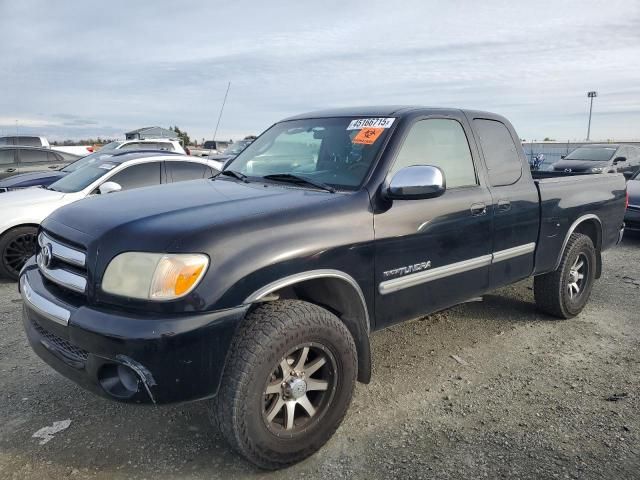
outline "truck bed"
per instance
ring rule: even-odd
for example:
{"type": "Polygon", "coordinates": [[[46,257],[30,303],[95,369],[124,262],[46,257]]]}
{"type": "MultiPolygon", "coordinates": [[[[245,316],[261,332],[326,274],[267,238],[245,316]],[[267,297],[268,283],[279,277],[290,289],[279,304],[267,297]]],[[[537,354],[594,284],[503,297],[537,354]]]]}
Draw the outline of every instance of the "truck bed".
{"type": "Polygon", "coordinates": [[[534,274],[546,273],[555,269],[560,259],[564,244],[575,223],[581,219],[588,219],[596,225],[602,225],[598,234],[601,251],[617,244],[623,221],[626,197],[626,182],[622,174],[573,174],[561,172],[532,172],[540,200],[540,230],[536,254],[534,274]]]}

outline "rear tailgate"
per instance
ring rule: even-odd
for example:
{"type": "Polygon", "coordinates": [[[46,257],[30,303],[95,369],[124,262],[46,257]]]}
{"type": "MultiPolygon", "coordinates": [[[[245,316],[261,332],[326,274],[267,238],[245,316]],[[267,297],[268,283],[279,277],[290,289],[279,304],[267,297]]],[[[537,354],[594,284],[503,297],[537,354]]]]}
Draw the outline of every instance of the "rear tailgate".
{"type": "Polygon", "coordinates": [[[626,185],[624,177],[619,174],[593,174],[574,176],[561,176],[549,178],[540,178],[535,180],[540,200],[540,229],[534,273],[538,274],[554,270],[560,258],[565,241],[576,222],[591,218],[600,223],[602,234],[600,243],[603,250],[616,244],[624,218],[626,197],[626,185]]]}

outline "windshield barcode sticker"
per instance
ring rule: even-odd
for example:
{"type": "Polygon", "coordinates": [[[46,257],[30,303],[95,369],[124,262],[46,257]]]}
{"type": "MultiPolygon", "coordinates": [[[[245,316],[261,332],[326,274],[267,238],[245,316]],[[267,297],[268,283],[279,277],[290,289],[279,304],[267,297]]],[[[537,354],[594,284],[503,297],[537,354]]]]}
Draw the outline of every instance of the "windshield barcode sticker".
{"type": "Polygon", "coordinates": [[[390,128],[394,122],[395,118],[364,118],[352,120],[346,130],[354,130],[371,127],[372,128],[390,128]]]}

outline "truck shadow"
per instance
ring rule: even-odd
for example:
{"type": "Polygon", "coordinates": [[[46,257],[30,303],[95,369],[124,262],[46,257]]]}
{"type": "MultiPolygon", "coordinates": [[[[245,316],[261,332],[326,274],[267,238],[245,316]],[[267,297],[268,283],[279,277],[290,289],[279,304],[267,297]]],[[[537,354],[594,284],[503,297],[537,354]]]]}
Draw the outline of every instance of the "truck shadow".
{"type": "MultiPolygon", "coordinates": [[[[230,450],[208,421],[206,405],[202,402],[171,406],[137,406],[114,403],[94,396],[52,371],[31,352],[22,334],[14,343],[20,343],[17,354],[3,360],[7,366],[2,380],[3,398],[0,402],[0,449],[9,457],[10,472],[22,478],[58,477],[74,473],[75,478],[99,475],[126,478],[138,477],[169,478],[187,476],[214,478],[231,478],[250,476],[290,478],[319,472],[327,455],[339,458],[348,431],[343,428],[323,451],[310,459],[283,472],[270,473],[259,472],[230,450]],[[41,428],[64,419],[71,419],[71,426],[67,430],[57,433],[51,441],[41,446],[32,434],[41,428]]],[[[490,342],[500,332],[527,322],[534,323],[547,318],[536,312],[529,280],[484,297],[484,301],[463,304],[417,321],[399,324],[372,336],[373,363],[376,370],[382,369],[390,361],[389,354],[397,357],[392,361],[404,363],[406,352],[421,352],[419,356],[409,355],[405,360],[416,362],[420,368],[433,368],[435,361],[451,363],[450,354],[480,342],[490,342]]],[[[384,372],[374,372],[374,384],[358,387],[354,401],[361,414],[371,408],[370,415],[375,415],[375,410],[362,397],[388,394],[389,382],[379,382],[375,380],[379,373],[383,379],[384,372]]],[[[409,377],[409,372],[406,377],[397,374],[391,381],[391,388],[401,388],[409,377]]],[[[16,323],[12,328],[20,329],[18,307],[10,319],[16,323]]]]}

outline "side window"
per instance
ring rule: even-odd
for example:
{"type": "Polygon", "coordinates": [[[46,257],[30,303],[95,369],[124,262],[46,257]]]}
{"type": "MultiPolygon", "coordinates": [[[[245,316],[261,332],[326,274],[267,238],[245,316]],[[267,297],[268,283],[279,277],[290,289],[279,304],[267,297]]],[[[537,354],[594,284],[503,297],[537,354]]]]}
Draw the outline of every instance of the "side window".
{"type": "Polygon", "coordinates": [[[37,150],[19,149],[19,161],[22,163],[47,163],[47,157],[48,151],[37,150]]]}
{"type": "Polygon", "coordinates": [[[0,149],[0,165],[11,165],[15,163],[15,149],[6,148],[4,149],[0,149]]]}
{"type": "Polygon", "coordinates": [[[428,119],[416,122],[411,128],[403,144],[390,173],[393,174],[404,167],[416,165],[432,165],[441,168],[445,175],[447,188],[478,185],[468,141],[462,126],[458,121],[449,119],[428,119]]]}
{"type": "Polygon", "coordinates": [[[161,162],[151,162],[147,163],[132,165],[117,173],[105,181],[111,181],[119,184],[122,188],[122,190],[127,190],[146,186],[159,185],[160,183],[161,162]]]}
{"type": "Polygon", "coordinates": [[[42,146],[42,143],[39,137],[34,137],[24,136],[22,137],[16,137],[16,143],[17,145],[28,146],[33,146],[38,147],[42,146]]]}
{"type": "Polygon", "coordinates": [[[518,149],[506,126],[502,123],[498,121],[483,119],[473,119],[474,126],[479,136],[481,146],[487,166],[490,185],[495,187],[511,185],[517,182],[522,176],[522,163],[518,153],[518,149]]]}
{"type": "Polygon", "coordinates": [[[169,181],[174,182],[184,181],[204,178],[208,167],[205,165],[197,163],[184,161],[179,162],[177,161],[166,161],[167,173],[167,177],[169,181]]]}

